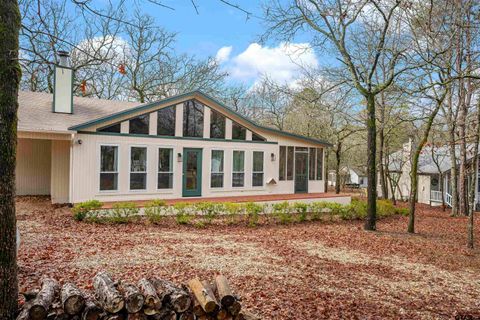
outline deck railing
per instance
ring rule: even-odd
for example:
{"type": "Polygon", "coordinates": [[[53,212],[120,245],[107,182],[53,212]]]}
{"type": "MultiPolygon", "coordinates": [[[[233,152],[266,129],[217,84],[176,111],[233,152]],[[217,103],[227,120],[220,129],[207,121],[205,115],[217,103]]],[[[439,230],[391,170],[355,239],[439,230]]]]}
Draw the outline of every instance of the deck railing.
{"type": "Polygon", "coordinates": [[[430,201],[433,202],[442,202],[442,195],[441,191],[433,191],[433,189],[430,193],[430,201]]]}
{"type": "Polygon", "coordinates": [[[451,207],[452,203],[452,197],[447,191],[445,194],[445,203],[449,206],[451,207]]]}

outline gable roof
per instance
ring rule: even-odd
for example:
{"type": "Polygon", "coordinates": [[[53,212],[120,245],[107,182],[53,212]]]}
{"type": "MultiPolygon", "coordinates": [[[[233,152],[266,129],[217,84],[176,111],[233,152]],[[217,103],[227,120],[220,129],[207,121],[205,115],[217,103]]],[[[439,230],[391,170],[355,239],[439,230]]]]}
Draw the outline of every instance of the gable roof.
{"type": "Polygon", "coordinates": [[[154,102],[141,104],[137,102],[130,102],[78,97],[74,97],[73,106],[74,114],[69,114],[53,113],[51,110],[53,99],[53,94],[21,91],[19,94],[19,121],[18,130],[29,131],[50,131],[70,133],[83,130],[91,126],[126,116],[173,102],[179,103],[196,97],[200,97],[216,105],[227,114],[233,115],[243,120],[254,128],[291,138],[297,139],[316,144],[327,146],[333,145],[323,140],[308,137],[260,125],[230,108],[224,104],[204,93],[198,90],[194,91],[174,96],[154,102]]]}

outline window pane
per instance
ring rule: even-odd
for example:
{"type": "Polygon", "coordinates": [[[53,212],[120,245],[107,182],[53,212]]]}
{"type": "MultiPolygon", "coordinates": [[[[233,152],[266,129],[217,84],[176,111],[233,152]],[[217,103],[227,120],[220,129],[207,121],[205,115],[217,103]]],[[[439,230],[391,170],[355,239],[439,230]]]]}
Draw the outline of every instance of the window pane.
{"type": "Polygon", "coordinates": [[[212,150],[211,169],[212,172],[223,172],[224,164],[224,152],[221,150],[212,150]]]}
{"type": "Polygon", "coordinates": [[[253,154],[253,171],[256,172],[263,172],[263,165],[264,153],[262,152],[254,151],[253,154]]]}
{"type": "Polygon", "coordinates": [[[144,172],[146,171],[146,167],[147,149],[144,147],[132,147],[131,150],[131,172],[144,172]]]}
{"type": "Polygon", "coordinates": [[[175,105],[161,109],[157,111],[157,135],[171,136],[175,136],[176,109],[175,105]]]}
{"type": "Polygon", "coordinates": [[[170,172],[172,171],[173,163],[173,150],[171,149],[159,148],[159,153],[158,172],[170,172]]]}
{"type": "Polygon", "coordinates": [[[232,180],[232,186],[235,187],[243,187],[244,185],[244,173],[233,173],[232,180]]]}
{"type": "Polygon", "coordinates": [[[293,176],[294,160],[294,148],[293,146],[289,146],[287,152],[287,180],[293,180],[293,176]]]}
{"type": "Polygon", "coordinates": [[[196,101],[191,100],[184,103],[183,120],[183,136],[188,137],[203,137],[203,128],[204,110],[204,106],[196,101]]]}
{"type": "Polygon", "coordinates": [[[263,186],[263,173],[253,173],[252,178],[252,185],[255,186],[263,186]]]}
{"type": "Polygon", "coordinates": [[[101,146],[101,166],[100,171],[103,172],[116,172],[117,170],[117,165],[118,147],[116,146],[101,146]]]}
{"type": "Polygon", "coordinates": [[[306,147],[295,147],[295,150],[301,152],[299,151],[304,152],[308,152],[308,148],[306,147]]]}
{"type": "Polygon", "coordinates": [[[130,189],[133,190],[142,190],[146,189],[146,173],[131,173],[130,176],[130,189]]]}
{"type": "Polygon", "coordinates": [[[224,139],[225,137],[225,126],[226,120],[225,116],[224,116],[218,112],[211,110],[211,117],[210,132],[210,136],[211,138],[215,138],[224,139]]]}
{"type": "Polygon", "coordinates": [[[314,148],[310,148],[309,151],[309,180],[315,180],[316,176],[315,174],[316,160],[316,149],[314,148]]]}
{"type": "Polygon", "coordinates": [[[129,122],[129,133],[132,134],[149,134],[149,114],[145,114],[132,119],[129,122]]]}
{"type": "Polygon", "coordinates": [[[104,191],[107,190],[117,190],[118,182],[118,174],[116,173],[101,173],[100,176],[100,190],[104,191]]]}
{"type": "Polygon", "coordinates": [[[160,172],[159,174],[158,172],[158,184],[157,188],[160,189],[169,189],[173,188],[173,173],[164,173],[160,172]]]}
{"type": "Polygon", "coordinates": [[[224,174],[222,173],[212,173],[211,176],[211,187],[214,188],[222,188],[223,186],[223,178],[224,174]]]}
{"type": "Polygon", "coordinates": [[[237,123],[233,122],[232,125],[232,139],[241,140],[246,140],[246,128],[245,128],[237,123]]]}
{"type": "Polygon", "coordinates": [[[252,140],[255,141],[266,141],[266,139],[254,133],[252,133],[252,140]]]}
{"type": "Polygon", "coordinates": [[[236,172],[243,172],[244,170],[244,151],[233,151],[233,171],[236,172]]]}
{"type": "Polygon", "coordinates": [[[99,129],[97,129],[97,132],[105,132],[120,133],[121,131],[121,124],[119,123],[113,125],[99,129]]]}
{"type": "Polygon", "coordinates": [[[284,146],[280,146],[279,159],[279,180],[283,181],[286,177],[286,147],[284,146]]]}
{"type": "Polygon", "coordinates": [[[322,176],[323,170],[323,149],[319,148],[317,150],[317,175],[316,173],[317,180],[323,180],[323,174],[322,176]]]}

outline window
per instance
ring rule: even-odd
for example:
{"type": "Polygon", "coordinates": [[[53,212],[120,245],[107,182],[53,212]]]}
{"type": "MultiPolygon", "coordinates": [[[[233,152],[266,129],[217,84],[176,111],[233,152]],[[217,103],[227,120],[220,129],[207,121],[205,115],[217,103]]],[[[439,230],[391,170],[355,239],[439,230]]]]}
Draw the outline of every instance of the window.
{"type": "Polygon", "coordinates": [[[132,134],[149,134],[149,114],[145,114],[129,120],[129,133],[132,134]]]}
{"type": "Polygon", "coordinates": [[[171,106],[158,110],[157,115],[157,135],[164,136],[175,136],[176,109],[175,106],[171,106]]]}
{"type": "Polygon", "coordinates": [[[212,110],[211,113],[210,133],[210,137],[213,138],[224,139],[225,137],[225,129],[226,117],[218,112],[212,110]]]}
{"type": "Polygon", "coordinates": [[[220,150],[212,150],[211,159],[211,188],[223,188],[224,184],[224,151],[220,150]]]}
{"type": "Polygon", "coordinates": [[[279,157],[279,180],[282,181],[286,180],[286,147],[284,146],[280,146],[279,157]]]}
{"type": "Polygon", "coordinates": [[[102,128],[98,129],[97,128],[97,132],[103,132],[120,133],[121,131],[121,124],[119,123],[102,128]]]}
{"type": "Polygon", "coordinates": [[[159,148],[158,166],[157,187],[159,189],[169,189],[173,188],[173,150],[168,148],[159,148]]]}
{"type": "Polygon", "coordinates": [[[117,190],[118,186],[118,146],[112,146],[102,145],[100,152],[100,191],[110,191],[117,190]]]}
{"type": "Polygon", "coordinates": [[[264,160],[264,153],[260,151],[254,151],[253,154],[253,161],[252,182],[252,186],[263,186],[264,174],[263,170],[264,160]]]}
{"type": "Polygon", "coordinates": [[[266,141],[266,139],[254,133],[252,133],[252,141],[266,141]]]}
{"type": "Polygon", "coordinates": [[[147,147],[131,147],[130,158],[130,190],[146,190],[147,166],[147,147]]]}
{"type": "Polygon", "coordinates": [[[289,146],[287,150],[287,180],[293,180],[294,164],[294,148],[293,146],[289,146]]]}
{"type": "Polygon", "coordinates": [[[233,122],[232,125],[232,139],[237,140],[246,140],[246,128],[242,126],[237,123],[233,122]]]}
{"type": "Polygon", "coordinates": [[[316,162],[316,149],[314,148],[309,148],[309,180],[315,180],[316,178],[316,174],[315,176],[316,170],[315,172],[316,162]]]}
{"type": "Polygon", "coordinates": [[[183,137],[203,137],[203,132],[204,110],[204,106],[196,101],[191,100],[184,103],[183,118],[183,137]]]}
{"type": "Polygon", "coordinates": [[[243,187],[244,185],[244,164],[245,152],[243,151],[233,151],[233,155],[232,186],[235,187],[243,187]]]}
{"type": "Polygon", "coordinates": [[[319,148],[317,150],[317,163],[316,161],[317,166],[316,171],[317,169],[316,176],[317,180],[323,180],[323,149],[319,148]]]}

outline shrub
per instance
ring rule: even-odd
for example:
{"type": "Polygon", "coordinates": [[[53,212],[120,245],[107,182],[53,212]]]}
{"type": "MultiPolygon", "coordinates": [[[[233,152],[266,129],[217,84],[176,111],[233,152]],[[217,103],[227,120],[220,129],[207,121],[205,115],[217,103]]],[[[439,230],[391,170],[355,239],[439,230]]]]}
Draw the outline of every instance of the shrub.
{"type": "Polygon", "coordinates": [[[409,210],[408,208],[400,208],[396,207],[396,214],[399,214],[403,216],[408,216],[410,211],[409,210]]]}
{"type": "Polygon", "coordinates": [[[76,221],[83,221],[87,216],[100,209],[103,205],[103,203],[97,200],[91,200],[83,202],[77,204],[72,208],[73,216],[76,221]]]}
{"type": "Polygon", "coordinates": [[[277,219],[279,223],[283,224],[287,224],[292,221],[291,220],[290,209],[290,204],[286,201],[282,202],[273,204],[272,208],[273,214],[277,219]]]}
{"type": "Polygon", "coordinates": [[[144,211],[147,218],[150,223],[156,224],[160,222],[163,216],[163,209],[166,205],[166,203],[164,200],[160,200],[156,199],[148,202],[145,205],[144,211]]]}
{"type": "Polygon", "coordinates": [[[350,220],[351,219],[362,219],[366,218],[367,214],[367,203],[364,201],[357,199],[352,199],[351,203],[349,206],[349,210],[351,214],[350,220]]]}
{"type": "Polygon", "coordinates": [[[311,219],[314,220],[320,220],[322,216],[324,213],[324,209],[326,208],[325,203],[327,202],[320,201],[318,202],[313,202],[309,204],[309,210],[311,213],[311,219]]]}
{"type": "Polygon", "coordinates": [[[240,213],[241,215],[242,210],[244,210],[244,206],[238,203],[227,202],[223,204],[224,211],[227,215],[227,223],[230,224],[234,224],[237,222],[237,218],[240,213]]]}
{"type": "Polygon", "coordinates": [[[211,224],[214,219],[217,215],[219,211],[221,211],[222,204],[215,203],[209,202],[200,202],[195,205],[195,208],[201,213],[203,218],[204,218],[206,224],[211,224]]]}
{"type": "Polygon", "coordinates": [[[186,203],[181,202],[177,203],[173,206],[175,211],[176,211],[176,222],[179,224],[187,224],[190,222],[191,218],[191,217],[187,209],[189,205],[186,203]]]}
{"type": "Polygon", "coordinates": [[[295,202],[294,204],[294,208],[296,212],[298,215],[298,221],[302,222],[306,220],[307,218],[308,205],[306,203],[300,202],[295,202]]]}
{"type": "Polygon", "coordinates": [[[381,218],[391,216],[397,213],[397,210],[390,200],[377,200],[377,214],[378,218],[381,218]]]}
{"type": "Polygon", "coordinates": [[[123,223],[127,223],[133,220],[139,214],[139,209],[135,203],[131,202],[120,202],[114,204],[109,216],[107,216],[108,220],[113,223],[117,223],[121,224],[123,223]]]}
{"type": "Polygon", "coordinates": [[[252,227],[256,226],[258,224],[259,216],[263,209],[263,206],[259,204],[253,202],[249,202],[245,204],[245,209],[247,216],[248,225],[252,227]]]}

